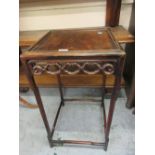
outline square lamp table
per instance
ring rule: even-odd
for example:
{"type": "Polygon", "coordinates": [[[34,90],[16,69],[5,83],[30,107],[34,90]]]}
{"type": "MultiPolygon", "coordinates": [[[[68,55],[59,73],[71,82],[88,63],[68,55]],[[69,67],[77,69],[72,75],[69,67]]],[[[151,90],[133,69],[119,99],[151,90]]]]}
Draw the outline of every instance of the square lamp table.
{"type": "Polygon", "coordinates": [[[115,104],[120,88],[123,68],[125,59],[125,52],[121,48],[118,43],[115,39],[111,31],[107,26],[103,28],[81,29],[60,30],[56,30],[50,31],[46,34],[36,43],[27,51],[23,52],[21,55],[21,60],[25,68],[25,72],[29,81],[31,87],[34,93],[45,127],[47,131],[48,139],[51,147],[56,146],[61,146],[65,144],[76,145],[74,144],[83,145],[87,145],[102,146],[106,151],[108,144],[109,140],[109,136],[115,104]],[[62,89],[63,87],[63,83],[61,77],[64,74],[68,76],[82,74],[86,76],[89,75],[95,75],[100,74],[102,78],[103,83],[101,87],[102,89],[102,95],[100,100],[93,98],[88,100],[91,101],[100,102],[103,109],[104,130],[103,130],[105,142],[77,140],[54,140],[53,137],[56,125],[62,106],[65,106],[65,101],[77,101],[78,99],[70,99],[64,98],[62,89]],[[55,117],[52,129],[50,128],[44,108],[38,87],[35,81],[34,75],[40,75],[42,74],[49,74],[57,76],[58,81],[61,100],[58,110],[55,117]],[[104,97],[106,85],[106,81],[109,75],[114,75],[114,83],[111,96],[109,109],[107,115],[104,104],[104,97]]]}

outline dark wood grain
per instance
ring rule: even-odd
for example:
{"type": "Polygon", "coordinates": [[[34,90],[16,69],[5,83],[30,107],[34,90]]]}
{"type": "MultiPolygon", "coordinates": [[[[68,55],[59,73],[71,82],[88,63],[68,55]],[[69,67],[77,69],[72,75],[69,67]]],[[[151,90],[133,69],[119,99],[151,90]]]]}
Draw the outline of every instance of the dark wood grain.
{"type": "Polygon", "coordinates": [[[119,41],[120,45],[122,43],[134,43],[135,41],[134,35],[128,31],[122,26],[114,26],[116,27],[111,27],[111,30],[114,36],[118,43],[119,41]]]}
{"type": "MultiPolygon", "coordinates": [[[[79,144],[100,145],[101,142],[84,141],[70,140],[66,140],[54,141],[53,137],[60,110],[65,101],[63,93],[62,88],[66,85],[70,86],[79,84],[78,86],[92,86],[93,82],[99,81],[102,89],[102,100],[104,100],[104,95],[105,89],[107,85],[107,81],[111,78],[113,82],[111,86],[113,90],[110,102],[109,111],[107,117],[104,118],[104,123],[105,141],[102,145],[106,151],[108,146],[110,129],[117,97],[121,86],[122,74],[124,65],[125,57],[125,52],[121,48],[109,28],[105,28],[98,30],[91,29],[77,30],[59,30],[50,32],[32,46],[29,50],[22,53],[20,57],[24,66],[27,78],[36,98],[43,121],[46,128],[50,145],[52,147],[56,144],[62,144],[66,143],[79,144]],[[51,131],[49,125],[44,108],[35,77],[36,74],[36,77],[40,77],[44,75],[52,75],[57,77],[57,83],[59,88],[61,100],[51,131]],[[89,77],[90,75],[95,77],[91,81],[89,77]],[[98,80],[94,80],[97,76],[98,80]]],[[[105,116],[104,101],[101,102],[103,110],[103,116],[105,116]]]]}
{"type": "MultiPolygon", "coordinates": [[[[126,83],[126,90],[128,98],[127,102],[126,107],[131,108],[135,105],[135,43],[131,43],[133,44],[127,44],[125,49],[126,55],[126,61],[124,71],[124,76],[126,83]]],[[[135,5],[133,2],[132,8],[132,12],[130,20],[129,31],[134,37],[135,33],[135,5]]]]}
{"type": "Polygon", "coordinates": [[[115,46],[111,40],[110,36],[106,30],[102,29],[95,30],[97,29],[94,29],[90,30],[64,30],[58,31],[60,30],[51,31],[48,37],[47,37],[40,42],[39,45],[33,46],[34,47],[30,50],[40,51],[43,50],[52,51],[56,50],[58,51],[62,49],[67,49],[68,51],[72,50],[82,50],[80,51],[87,50],[92,50],[111,49],[116,49],[115,46]]]}
{"type": "Polygon", "coordinates": [[[34,78],[31,74],[31,71],[30,66],[27,66],[27,62],[22,59],[22,61],[25,71],[25,75],[26,75],[29,82],[31,88],[33,92],[37,102],[39,109],[41,115],[46,129],[48,136],[50,133],[50,128],[46,114],[42,101],[39,90],[37,86],[34,78]]]}
{"type": "MultiPolygon", "coordinates": [[[[40,31],[21,31],[19,34],[19,44],[22,48],[23,50],[25,47],[29,47],[36,43],[38,40],[42,38],[45,34],[49,32],[49,30],[44,30],[40,31]]],[[[115,26],[117,27],[112,27],[111,30],[114,36],[117,41],[117,42],[122,43],[130,43],[134,42],[134,36],[129,32],[122,26],[115,26]]],[[[101,29],[99,28],[94,28],[99,30],[101,29]]]]}
{"type": "MultiPolygon", "coordinates": [[[[64,30],[60,31],[52,31],[51,36],[49,35],[41,39],[32,46],[29,51],[22,53],[21,58],[23,64],[25,68],[25,72],[30,85],[33,91],[36,98],[43,121],[47,131],[48,137],[49,142],[51,147],[56,143],[62,145],[65,143],[76,144],[98,145],[103,146],[104,150],[107,150],[109,140],[109,136],[113,115],[118,94],[121,87],[122,79],[122,74],[124,65],[125,57],[125,53],[120,47],[116,39],[119,36],[116,32],[116,38],[113,34],[109,28],[104,30],[91,30],[72,30],[68,31],[64,30]],[[56,141],[52,139],[62,104],[64,101],[63,94],[61,90],[65,82],[64,67],[60,67],[60,72],[55,73],[58,78],[57,81],[59,85],[60,91],[61,100],[51,131],[46,115],[42,101],[39,91],[36,78],[34,74],[34,67],[38,65],[38,62],[34,63],[30,61],[47,61],[47,66],[49,65],[49,60],[51,60],[50,64],[51,63],[58,63],[63,66],[62,64],[67,62],[76,63],[82,63],[85,61],[90,63],[94,62],[98,63],[102,61],[106,64],[107,63],[111,63],[111,59],[114,60],[114,64],[112,64],[114,72],[111,72],[109,77],[109,72],[105,72],[101,66],[100,71],[102,74],[91,75],[91,76],[101,76],[100,84],[103,88],[107,86],[108,79],[113,78],[112,90],[113,88],[108,114],[104,119],[105,143],[77,140],[62,140],[56,141]],[[104,83],[103,80],[103,76],[104,74],[104,83]],[[63,78],[60,77],[63,76],[63,78]]],[[[121,0],[107,0],[106,13],[106,26],[117,26],[119,22],[120,11],[121,5],[121,0]]],[[[80,85],[89,85],[88,80],[92,85],[92,82],[96,80],[91,81],[89,77],[90,75],[80,74],[66,76],[71,78],[66,80],[67,84],[78,83],[80,80],[80,85]]],[[[103,114],[105,117],[104,101],[102,101],[103,114]]],[[[104,99],[104,92],[102,92],[102,100],[104,99]]],[[[44,66],[43,70],[47,71],[47,67],[44,66]]],[[[40,77],[46,75],[41,72],[40,77]]]]}
{"type": "Polygon", "coordinates": [[[118,55],[122,55],[126,53],[122,50],[112,34],[111,30],[107,28],[103,28],[101,29],[86,29],[82,30],[77,29],[73,30],[56,30],[48,33],[48,35],[40,40],[31,48],[30,48],[28,52],[24,52],[21,57],[25,59],[50,59],[51,56],[56,58],[65,57],[71,57],[84,56],[82,57],[89,56],[106,56],[107,54],[110,56],[118,55]]]}
{"type": "Polygon", "coordinates": [[[106,0],[106,26],[112,26],[110,27],[118,26],[119,24],[119,19],[120,15],[121,5],[122,0],[106,0]]]}
{"type": "MultiPolygon", "coordinates": [[[[24,58],[31,57],[32,59],[36,59],[41,57],[48,58],[52,53],[52,57],[55,56],[66,56],[70,55],[72,60],[73,58],[75,59],[80,55],[86,56],[91,55],[98,56],[96,59],[103,59],[100,56],[110,54],[119,55],[117,54],[122,54],[121,51],[117,52],[118,44],[117,46],[112,42],[113,40],[114,39],[110,37],[108,33],[104,31],[104,28],[99,28],[95,29],[88,28],[90,29],[63,30],[49,32],[48,39],[44,38],[38,40],[40,41],[34,43],[36,44],[30,49],[34,52],[24,52],[23,56],[24,58]],[[72,51],[64,52],[58,52],[58,49],[63,48],[70,48],[71,46],[72,51]],[[56,49],[53,52],[52,49],[56,49]],[[114,53],[112,52],[114,49],[114,53]]],[[[102,84],[101,75],[76,75],[71,76],[63,75],[62,77],[62,81],[65,87],[80,87],[81,85],[89,87],[93,86],[98,87],[102,86],[102,84]],[[82,77],[83,81],[80,80],[82,77]]],[[[44,74],[40,76],[35,76],[36,84],[42,87],[49,87],[58,86],[57,80],[56,76],[44,74]]],[[[24,87],[28,87],[28,82],[24,74],[22,67],[20,69],[20,86],[24,87]]],[[[107,76],[106,85],[107,89],[114,86],[114,76],[107,76]]],[[[122,80],[121,87],[124,87],[124,81],[122,77],[122,80]]],[[[28,34],[29,38],[32,34],[33,37],[33,34],[29,33],[28,34]]],[[[41,32],[39,36],[43,33],[41,32]]]]}

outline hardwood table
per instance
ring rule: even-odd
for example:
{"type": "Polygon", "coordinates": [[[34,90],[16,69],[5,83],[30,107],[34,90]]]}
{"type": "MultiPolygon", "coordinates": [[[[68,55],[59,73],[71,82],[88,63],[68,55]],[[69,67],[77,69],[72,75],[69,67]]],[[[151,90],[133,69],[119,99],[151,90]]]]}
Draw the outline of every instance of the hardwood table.
{"type": "MultiPolygon", "coordinates": [[[[104,28],[84,29],[64,30],[60,30],[50,31],[41,39],[30,48],[26,51],[21,54],[21,60],[25,68],[25,72],[31,87],[34,93],[45,126],[47,131],[49,143],[51,147],[55,146],[59,146],[65,144],[82,144],[98,146],[102,146],[106,151],[108,146],[110,129],[116,100],[121,86],[121,81],[125,58],[125,52],[121,48],[118,43],[115,39],[112,33],[110,28],[104,28]],[[102,88],[102,94],[101,99],[89,99],[89,101],[97,102],[101,103],[103,109],[105,142],[99,142],[79,140],[54,140],[53,137],[58,117],[62,107],[70,101],[78,101],[78,99],[69,99],[65,98],[62,90],[65,86],[66,88],[65,81],[61,78],[67,75],[70,79],[67,86],[68,87],[72,87],[72,85],[76,85],[76,81],[78,83],[78,87],[82,87],[87,85],[87,80],[88,76],[96,75],[101,78],[102,84],[97,86],[102,88]],[[61,101],[57,112],[55,118],[52,129],[50,128],[39,91],[38,86],[35,80],[34,76],[41,76],[42,74],[53,75],[57,76],[57,81],[59,88],[61,101]],[[114,80],[112,87],[113,90],[111,96],[109,110],[107,116],[104,104],[104,99],[105,89],[107,86],[107,79],[109,79],[109,76],[112,76],[114,80]],[[81,77],[75,80],[74,79],[75,76],[79,76],[81,77]]],[[[91,85],[94,87],[96,85],[91,85]]]]}
{"type": "MultiPolygon", "coordinates": [[[[101,76],[99,75],[87,75],[87,77],[82,75],[77,75],[72,78],[71,77],[66,75],[62,75],[62,79],[64,82],[65,87],[70,86],[79,87],[80,83],[78,83],[80,77],[81,78],[82,77],[84,82],[83,83],[86,87],[99,86],[99,88],[102,84],[101,76]],[[70,81],[70,83],[67,82],[70,81]]],[[[19,38],[20,38],[19,42],[20,48],[21,46],[22,51],[24,51],[31,46],[41,39],[44,35],[50,31],[48,30],[39,30],[35,31],[20,31],[19,38]]],[[[133,43],[134,41],[134,36],[130,33],[122,26],[118,26],[110,28],[112,33],[119,44],[126,43],[133,43]]],[[[38,86],[43,87],[57,87],[58,85],[57,78],[55,75],[43,74],[39,76],[34,76],[36,82],[38,86]]],[[[20,66],[20,73],[19,80],[19,84],[21,88],[27,88],[29,87],[29,83],[26,76],[25,75],[23,66],[20,66]]],[[[109,77],[106,82],[107,90],[109,90],[111,91],[112,86],[113,88],[114,83],[114,79],[113,75],[109,75],[109,77]]],[[[121,87],[125,87],[125,82],[123,78],[123,76],[121,82],[121,87]]]]}
{"type": "MultiPolygon", "coordinates": [[[[19,34],[19,45],[24,48],[24,47],[28,47],[31,46],[44,36],[45,34],[49,32],[49,30],[37,30],[33,31],[20,31],[19,34]]],[[[122,26],[115,26],[110,28],[116,40],[120,43],[132,43],[136,40],[134,40],[134,36],[130,33],[122,26]]]]}

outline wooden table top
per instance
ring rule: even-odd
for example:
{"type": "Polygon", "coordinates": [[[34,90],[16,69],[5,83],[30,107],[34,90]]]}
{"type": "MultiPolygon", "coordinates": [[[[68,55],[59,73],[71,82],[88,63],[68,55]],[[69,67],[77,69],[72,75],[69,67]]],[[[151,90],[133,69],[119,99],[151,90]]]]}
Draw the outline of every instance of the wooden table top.
{"type": "Polygon", "coordinates": [[[125,55],[124,51],[122,50],[112,34],[110,29],[106,28],[97,28],[93,29],[84,29],[64,30],[57,30],[48,32],[45,36],[31,47],[28,51],[23,53],[23,57],[39,57],[60,56],[97,56],[118,55],[125,55]]]}
{"type": "MultiPolygon", "coordinates": [[[[31,47],[31,51],[23,52],[22,57],[25,53],[27,54],[23,56],[26,58],[26,57],[34,59],[36,58],[45,56],[46,58],[50,58],[47,56],[55,56],[65,56],[70,54],[72,56],[77,56],[81,55],[86,56],[91,55],[106,54],[111,54],[113,50],[115,55],[116,54],[125,54],[120,49],[118,44],[115,40],[106,30],[102,28],[93,29],[89,28],[91,29],[79,30],[63,30],[43,31],[41,32],[35,31],[36,35],[35,35],[29,32],[23,32],[22,33],[23,36],[26,33],[25,38],[30,41],[35,40],[36,38],[35,44],[31,47]],[[62,49],[68,49],[67,51],[63,51],[62,49]],[[72,50],[72,52],[69,51],[72,50]]],[[[101,86],[103,81],[101,79],[100,75],[83,75],[67,76],[67,74],[65,78],[64,76],[64,86],[68,87],[69,86],[75,86],[75,82],[77,87],[81,86],[81,82],[79,82],[80,77],[81,78],[85,78],[83,86],[90,87],[95,86],[99,87],[101,86]]],[[[51,75],[44,74],[39,76],[35,76],[38,85],[41,86],[58,86],[57,79],[55,76],[51,75]]],[[[20,76],[20,85],[26,87],[24,86],[28,86],[28,82],[25,76],[21,71],[20,76]]],[[[106,85],[109,88],[114,86],[114,78],[111,76],[109,76],[106,85]]],[[[124,81],[122,78],[122,81],[121,86],[124,86],[124,81]]],[[[117,37],[120,35],[116,35],[117,37]]],[[[23,41],[24,41],[24,37],[23,37],[23,41]]]]}
{"type": "Polygon", "coordinates": [[[34,46],[33,47],[31,50],[38,51],[44,50],[51,51],[62,51],[62,53],[64,49],[64,51],[77,50],[93,50],[112,49],[117,49],[117,47],[114,43],[110,35],[107,30],[103,29],[95,29],[87,30],[83,29],[85,30],[64,30],[50,31],[48,35],[34,46]]]}
{"type": "MultiPolygon", "coordinates": [[[[22,46],[31,46],[44,36],[45,34],[49,32],[49,30],[39,30],[35,31],[20,31],[19,34],[19,45],[22,46]]],[[[117,42],[122,43],[133,43],[134,41],[134,36],[130,33],[124,28],[122,26],[119,26],[111,28],[111,30],[114,36],[117,41],[117,42]]]]}
{"type": "Polygon", "coordinates": [[[135,41],[135,39],[133,35],[122,26],[115,26],[117,27],[112,27],[111,30],[116,40],[120,43],[134,43],[135,41]]]}

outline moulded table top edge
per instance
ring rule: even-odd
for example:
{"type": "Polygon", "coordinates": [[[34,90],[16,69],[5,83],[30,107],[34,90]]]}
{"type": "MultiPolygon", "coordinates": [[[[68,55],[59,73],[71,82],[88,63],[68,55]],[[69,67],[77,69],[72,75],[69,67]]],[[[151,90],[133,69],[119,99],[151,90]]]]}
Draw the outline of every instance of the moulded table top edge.
{"type": "Polygon", "coordinates": [[[68,56],[72,57],[79,56],[100,56],[121,55],[125,55],[125,53],[121,48],[117,42],[109,29],[105,27],[106,28],[98,29],[84,29],[64,30],[60,30],[50,31],[45,35],[38,41],[27,51],[23,53],[22,57],[28,58],[49,57],[59,57],[64,56],[62,57],[68,56]],[[70,49],[70,44],[72,47],[72,43],[70,43],[70,41],[68,45],[68,39],[72,39],[74,47],[76,48],[70,49]],[[65,43],[65,47],[69,51],[59,51],[64,44],[62,43],[65,43]],[[92,46],[92,47],[87,48],[87,43],[85,46],[85,41],[89,44],[93,45],[92,46]],[[79,42],[79,44],[81,44],[82,49],[78,49],[77,45],[79,46],[77,42],[79,42]],[[56,38],[56,48],[55,45],[55,36],[56,38]],[[89,42],[88,38],[90,38],[91,42],[89,42]],[[102,34],[98,34],[99,31],[102,34]],[[102,43],[102,41],[104,43],[104,47],[102,43]],[[49,46],[50,44],[50,48],[49,50],[49,46]],[[54,37],[54,40],[50,40],[53,39],[54,37]],[[98,41],[95,40],[98,39],[98,41]],[[84,40],[84,45],[83,43],[84,40]],[[97,43],[99,42],[100,44],[97,43]],[[109,45],[106,44],[108,43],[109,45]],[[44,46],[45,43],[45,48],[44,46]],[[39,48],[42,47],[41,49],[39,48]]]}
{"type": "MultiPolygon", "coordinates": [[[[19,45],[22,46],[29,46],[34,44],[35,43],[47,33],[51,30],[35,30],[33,31],[20,31],[19,34],[19,45]]],[[[116,40],[120,43],[131,43],[135,42],[134,37],[131,33],[126,30],[123,26],[118,26],[116,27],[111,27],[111,30],[116,40]]],[[[101,29],[105,27],[94,27],[92,28],[82,28],[84,29],[101,29]]],[[[70,29],[70,30],[74,30],[75,28],[74,29],[70,29]]],[[[77,28],[80,29],[81,29],[81,28],[77,28]]],[[[64,28],[63,30],[65,30],[64,28]]]]}

